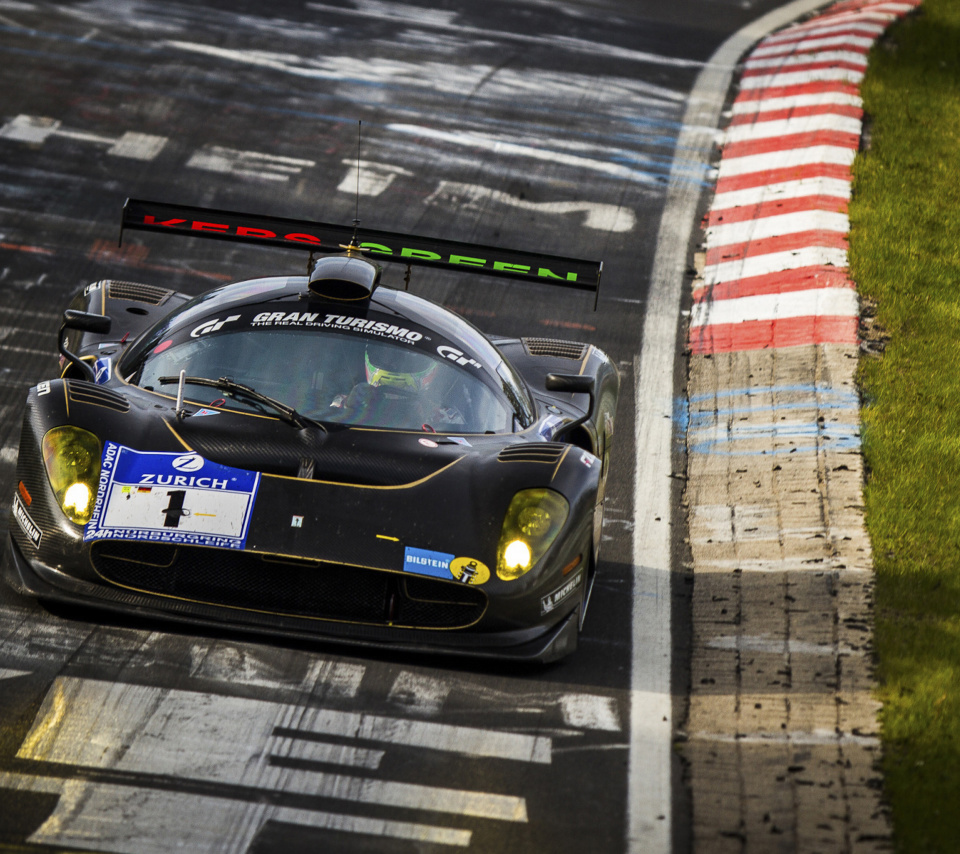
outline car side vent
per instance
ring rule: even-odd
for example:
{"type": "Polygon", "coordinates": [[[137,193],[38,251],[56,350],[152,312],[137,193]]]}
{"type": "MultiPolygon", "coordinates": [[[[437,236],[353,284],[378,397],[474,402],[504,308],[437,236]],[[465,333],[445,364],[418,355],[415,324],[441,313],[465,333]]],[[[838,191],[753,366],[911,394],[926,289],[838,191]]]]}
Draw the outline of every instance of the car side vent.
{"type": "Polygon", "coordinates": [[[529,337],[521,339],[529,354],[533,356],[545,356],[569,359],[578,361],[582,359],[588,345],[583,343],[550,338],[537,338],[529,337]]]}
{"type": "Polygon", "coordinates": [[[505,448],[499,453],[497,459],[501,462],[532,462],[539,463],[556,464],[569,446],[561,443],[516,443],[505,448]]]}
{"type": "Polygon", "coordinates": [[[69,403],[84,404],[103,407],[118,412],[125,413],[131,408],[128,400],[118,393],[91,383],[72,380],[66,380],[67,394],[69,403]]]}
{"type": "Polygon", "coordinates": [[[162,304],[174,291],[160,287],[132,282],[108,280],[107,285],[109,298],[120,299],[144,303],[157,306],[162,304]]]}

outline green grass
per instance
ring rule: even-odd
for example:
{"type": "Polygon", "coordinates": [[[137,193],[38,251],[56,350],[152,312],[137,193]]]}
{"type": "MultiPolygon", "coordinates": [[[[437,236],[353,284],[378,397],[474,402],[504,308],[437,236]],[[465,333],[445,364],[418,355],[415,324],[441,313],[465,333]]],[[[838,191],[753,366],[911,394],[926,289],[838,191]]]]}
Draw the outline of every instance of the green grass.
{"type": "Polygon", "coordinates": [[[854,165],[854,198],[851,207],[850,271],[861,295],[877,303],[877,322],[890,338],[882,357],[861,359],[860,380],[864,398],[864,449],[869,475],[865,490],[866,520],[872,541],[877,575],[875,643],[881,699],[885,789],[893,816],[897,852],[960,852],[960,616],[960,1],[925,0],[921,13],[894,26],[873,52],[862,92],[865,110],[873,119],[872,146],[854,165]]]}

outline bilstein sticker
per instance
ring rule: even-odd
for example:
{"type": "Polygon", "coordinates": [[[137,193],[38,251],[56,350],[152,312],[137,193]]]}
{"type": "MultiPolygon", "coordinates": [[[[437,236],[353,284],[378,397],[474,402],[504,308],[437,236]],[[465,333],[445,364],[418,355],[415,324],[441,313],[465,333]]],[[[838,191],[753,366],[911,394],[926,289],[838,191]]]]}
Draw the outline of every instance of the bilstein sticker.
{"type": "Polygon", "coordinates": [[[490,572],[487,566],[481,562],[469,557],[458,557],[450,563],[450,573],[459,581],[465,584],[476,585],[481,585],[490,579],[490,572]]]}
{"type": "Polygon", "coordinates": [[[403,571],[445,579],[449,579],[451,562],[455,559],[456,555],[429,550],[409,547],[405,547],[403,571]]]}

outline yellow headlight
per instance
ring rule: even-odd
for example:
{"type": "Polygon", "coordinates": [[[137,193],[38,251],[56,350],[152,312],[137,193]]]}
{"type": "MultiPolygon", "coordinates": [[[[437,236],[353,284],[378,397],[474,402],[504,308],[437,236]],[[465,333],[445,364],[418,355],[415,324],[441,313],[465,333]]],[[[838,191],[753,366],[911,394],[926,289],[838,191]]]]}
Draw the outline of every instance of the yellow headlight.
{"type": "Polygon", "coordinates": [[[514,580],[521,577],[537,563],[555,539],[565,522],[569,512],[569,506],[565,498],[552,490],[542,488],[524,490],[516,494],[512,500],[504,519],[498,550],[497,575],[503,580],[514,580]]]}
{"type": "Polygon", "coordinates": [[[99,440],[91,432],[70,426],[64,426],[51,429],[42,439],[42,453],[49,481],[57,500],[66,516],[74,522],[81,525],[89,521],[93,507],[92,497],[96,489],[100,471],[101,450],[99,440]]]}
{"type": "Polygon", "coordinates": [[[529,546],[521,540],[513,540],[506,547],[504,551],[504,565],[509,570],[525,570],[530,567],[532,555],[529,546]]]}
{"type": "Polygon", "coordinates": [[[64,510],[72,514],[81,516],[87,514],[89,509],[91,492],[85,483],[77,482],[68,487],[64,494],[62,503],[64,510]]]}

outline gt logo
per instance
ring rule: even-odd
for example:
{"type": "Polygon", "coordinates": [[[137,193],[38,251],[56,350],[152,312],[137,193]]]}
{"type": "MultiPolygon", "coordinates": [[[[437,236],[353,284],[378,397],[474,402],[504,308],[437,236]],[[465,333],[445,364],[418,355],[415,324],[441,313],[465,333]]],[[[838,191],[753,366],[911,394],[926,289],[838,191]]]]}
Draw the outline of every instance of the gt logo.
{"type": "Polygon", "coordinates": [[[460,366],[469,364],[479,369],[483,366],[474,359],[467,357],[464,353],[457,349],[446,345],[437,346],[437,353],[444,358],[454,362],[460,366]]]}
{"type": "Polygon", "coordinates": [[[227,323],[235,321],[240,319],[240,315],[233,315],[221,321],[217,318],[206,322],[195,328],[191,333],[191,338],[196,338],[204,334],[218,331],[227,323]]]}

